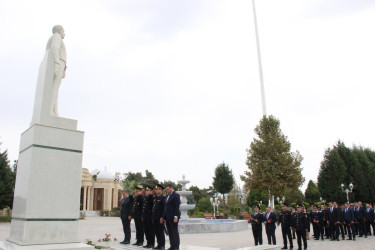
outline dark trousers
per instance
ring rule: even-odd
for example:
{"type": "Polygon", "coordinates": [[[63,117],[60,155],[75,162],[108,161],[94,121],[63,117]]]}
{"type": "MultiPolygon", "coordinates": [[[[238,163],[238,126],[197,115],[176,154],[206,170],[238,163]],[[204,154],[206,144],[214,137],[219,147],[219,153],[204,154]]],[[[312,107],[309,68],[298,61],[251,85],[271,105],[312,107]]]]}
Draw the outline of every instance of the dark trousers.
{"type": "Polygon", "coordinates": [[[153,220],[153,228],[156,236],[157,242],[157,246],[160,247],[165,247],[165,239],[164,228],[164,224],[160,224],[160,220],[153,220]]]}
{"type": "Polygon", "coordinates": [[[358,235],[363,236],[363,233],[367,238],[367,231],[365,230],[365,226],[364,219],[358,219],[359,229],[358,227],[359,233],[360,234],[358,235]]]}
{"type": "Polygon", "coordinates": [[[178,229],[178,222],[176,223],[173,222],[173,219],[169,220],[167,218],[166,222],[167,228],[169,234],[170,244],[172,249],[179,249],[180,241],[180,239],[178,229]]]}
{"type": "Polygon", "coordinates": [[[123,219],[125,220],[122,220],[123,229],[125,237],[124,235],[124,241],[130,241],[131,237],[130,223],[131,221],[127,219],[123,219]]]}
{"type": "Polygon", "coordinates": [[[344,226],[343,224],[339,224],[338,227],[339,225],[339,230],[341,234],[343,241],[345,239],[344,226]]]}
{"type": "Polygon", "coordinates": [[[349,224],[352,222],[348,221],[345,221],[345,227],[347,231],[349,238],[349,239],[353,239],[351,238],[355,239],[355,227],[353,222],[353,224],[349,224]]]}
{"type": "Polygon", "coordinates": [[[143,243],[144,241],[144,235],[142,223],[141,218],[136,218],[134,219],[136,230],[136,238],[138,243],[143,243]]]}
{"type": "Polygon", "coordinates": [[[272,244],[275,245],[276,245],[275,229],[276,229],[275,225],[266,224],[266,226],[265,226],[268,242],[269,245],[271,245],[271,241],[272,239],[272,244]]]}
{"type": "Polygon", "coordinates": [[[153,228],[152,223],[151,216],[143,216],[142,219],[143,230],[147,241],[147,245],[151,245],[154,246],[155,238],[155,236],[153,232],[153,228]]]}
{"type": "Polygon", "coordinates": [[[288,238],[290,247],[293,247],[293,243],[292,238],[291,230],[289,226],[286,226],[282,225],[282,231],[283,241],[284,247],[287,247],[287,236],[288,238]]]}
{"type": "Polygon", "coordinates": [[[261,244],[260,245],[264,244],[263,243],[262,234],[262,226],[260,225],[253,225],[252,227],[253,235],[255,243],[255,245],[261,244]]]}
{"type": "Polygon", "coordinates": [[[302,237],[303,241],[304,248],[307,248],[306,232],[305,230],[304,230],[296,230],[297,238],[298,248],[301,249],[302,249],[302,244],[301,239],[302,237]]]}
{"type": "Polygon", "coordinates": [[[339,228],[338,224],[335,225],[334,223],[330,223],[331,239],[339,239],[339,228]]]}
{"type": "Polygon", "coordinates": [[[371,223],[372,225],[371,221],[366,220],[365,223],[365,228],[368,235],[371,235],[371,223]]]}

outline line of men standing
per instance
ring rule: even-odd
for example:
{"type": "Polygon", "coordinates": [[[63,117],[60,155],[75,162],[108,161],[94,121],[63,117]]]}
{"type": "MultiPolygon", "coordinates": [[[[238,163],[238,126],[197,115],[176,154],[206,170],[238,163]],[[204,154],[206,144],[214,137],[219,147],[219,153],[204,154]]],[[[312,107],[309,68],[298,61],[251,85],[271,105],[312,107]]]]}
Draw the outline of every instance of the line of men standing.
{"type": "Polygon", "coordinates": [[[121,244],[130,244],[131,234],[130,223],[133,218],[134,220],[136,231],[136,242],[132,245],[141,246],[145,248],[160,249],[165,249],[165,233],[169,234],[170,244],[170,250],[174,250],[179,249],[180,241],[178,229],[179,215],[180,198],[179,194],[175,192],[172,185],[168,184],[165,188],[158,183],[154,188],[148,185],[138,185],[133,192],[129,196],[129,191],[123,189],[123,198],[121,202],[121,218],[125,237],[121,244]],[[162,194],[164,189],[166,190],[167,195],[166,197],[162,194]],[[157,245],[155,248],[155,235],[157,240],[157,245]],[[143,246],[145,237],[147,244],[143,246]]]}
{"type": "Polygon", "coordinates": [[[288,240],[289,242],[289,248],[293,250],[293,240],[297,234],[298,249],[307,249],[307,239],[309,239],[310,225],[313,225],[313,235],[315,240],[320,240],[329,239],[332,241],[339,241],[340,233],[343,241],[348,234],[347,240],[355,240],[356,235],[367,238],[367,235],[371,235],[371,226],[375,237],[375,211],[369,203],[364,209],[361,202],[355,202],[352,207],[350,204],[345,204],[339,207],[336,202],[330,202],[328,208],[325,204],[320,207],[313,205],[309,213],[303,205],[297,205],[297,212],[294,206],[290,211],[287,203],[282,203],[282,208],[277,221],[275,212],[272,212],[270,207],[267,207],[266,213],[263,214],[259,212],[259,206],[256,206],[250,220],[254,237],[255,245],[263,245],[262,234],[262,224],[264,222],[269,245],[273,244],[276,245],[275,232],[276,227],[275,223],[281,226],[283,241],[283,249],[288,249],[288,240]]]}

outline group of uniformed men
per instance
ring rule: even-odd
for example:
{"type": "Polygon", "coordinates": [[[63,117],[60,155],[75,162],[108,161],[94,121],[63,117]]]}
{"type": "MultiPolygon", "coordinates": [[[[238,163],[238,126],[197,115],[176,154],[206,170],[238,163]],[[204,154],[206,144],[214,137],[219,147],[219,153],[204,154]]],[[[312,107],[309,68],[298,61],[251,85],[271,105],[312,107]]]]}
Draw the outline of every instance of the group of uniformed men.
{"type": "Polygon", "coordinates": [[[345,234],[349,237],[346,239],[356,241],[356,236],[367,238],[368,235],[375,235],[375,211],[369,203],[364,207],[361,202],[356,202],[352,204],[345,204],[340,206],[335,202],[330,202],[328,207],[325,203],[320,207],[313,205],[311,211],[307,211],[303,205],[298,205],[289,209],[287,203],[282,203],[282,209],[277,219],[275,214],[269,206],[264,214],[259,212],[259,206],[256,206],[250,220],[252,224],[252,229],[255,242],[255,245],[262,244],[262,225],[264,223],[268,240],[268,244],[272,244],[276,245],[275,231],[276,227],[276,223],[281,226],[283,241],[283,249],[288,249],[287,238],[289,241],[289,248],[293,250],[293,245],[292,234],[294,240],[297,233],[298,250],[302,249],[302,242],[304,249],[307,249],[307,239],[309,239],[310,225],[313,227],[313,236],[315,240],[320,240],[329,239],[332,241],[339,241],[341,236],[342,240],[345,240],[345,234]]]}
{"type": "Polygon", "coordinates": [[[169,184],[165,188],[161,185],[157,184],[154,188],[146,184],[142,185],[138,185],[130,195],[128,190],[123,190],[123,198],[121,202],[121,217],[125,238],[120,244],[130,244],[131,234],[130,223],[133,218],[134,220],[136,231],[136,242],[132,245],[141,246],[145,248],[160,249],[165,249],[165,233],[169,234],[170,244],[170,249],[179,249],[180,242],[178,230],[179,215],[180,197],[178,193],[174,192],[173,186],[169,184]],[[163,190],[166,190],[167,196],[163,196],[163,190]],[[157,245],[155,248],[155,235],[157,240],[157,245]],[[145,237],[147,244],[143,246],[144,240],[145,237]]]}

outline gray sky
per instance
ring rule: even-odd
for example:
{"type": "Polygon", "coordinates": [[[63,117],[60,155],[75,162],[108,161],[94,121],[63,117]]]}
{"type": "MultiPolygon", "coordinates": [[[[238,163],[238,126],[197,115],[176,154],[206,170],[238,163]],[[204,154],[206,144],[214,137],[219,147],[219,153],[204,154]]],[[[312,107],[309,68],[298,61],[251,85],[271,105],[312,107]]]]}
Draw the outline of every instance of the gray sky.
{"type": "MultiPolygon", "coordinates": [[[[180,180],[183,173],[193,184],[202,188],[211,185],[215,167],[223,161],[231,166],[237,181],[246,168],[246,151],[254,136],[254,130],[262,115],[258,69],[251,1],[228,0],[142,1],[4,1],[0,0],[0,107],[0,129],[1,151],[8,149],[10,160],[18,159],[19,135],[28,128],[31,119],[38,71],[53,24],[61,24],[65,28],[68,59],[67,77],[63,80],[59,96],[59,112],[62,117],[77,119],[79,130],[85,131],[83,166],[92,170],[107,167],[109,171],[134,172],[149,170],[160,180],[180,180]]],[[[316,180],[325,149],[340,139],[350,146],[354,144],[374,148],[374,120],[372,110],[374,106],[375,4],[373,0],[265,0],[256,1],[268,113],[280,118],[282,131],[290,140],[293,151],[299,150],[304,158],[302,165],[305,181],[303,192],[309,179],[316,180]]]]}

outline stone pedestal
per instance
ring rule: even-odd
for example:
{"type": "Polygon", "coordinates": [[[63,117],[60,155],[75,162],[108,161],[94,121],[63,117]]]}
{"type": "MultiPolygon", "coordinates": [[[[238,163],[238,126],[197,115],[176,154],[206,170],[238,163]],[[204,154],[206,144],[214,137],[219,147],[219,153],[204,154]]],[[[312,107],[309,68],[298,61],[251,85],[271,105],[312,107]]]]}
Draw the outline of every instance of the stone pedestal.
{"type": "Polygon", "coordinates": [[[16,182],[10,236],[7,242],[0,243],[0,249],[5,246],[5,249],[78,249],[90,247],[78,241],[78,223],[80,207],[80,195],[82,156],[84,133],[76,130],[76,121],[65,119],[63,127],[56,127],[34,124],[21,135],[20,151],[18,161],[16,182]]]}

